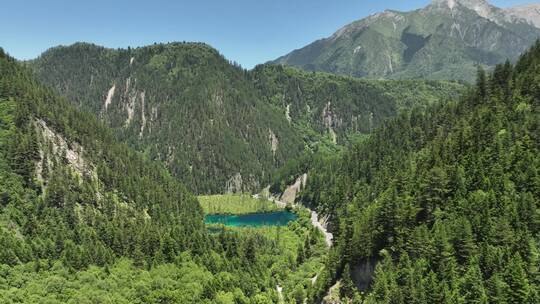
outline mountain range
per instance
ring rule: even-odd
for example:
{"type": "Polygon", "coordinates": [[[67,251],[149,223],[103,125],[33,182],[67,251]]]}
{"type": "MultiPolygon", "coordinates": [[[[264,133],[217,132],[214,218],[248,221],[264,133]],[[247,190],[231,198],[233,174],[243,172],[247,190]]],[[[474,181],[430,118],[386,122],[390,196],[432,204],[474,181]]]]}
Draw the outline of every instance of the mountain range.
{"type": "Polygon", "coordinates": [[[311,44],[272,61],[273,64],[291,65],[310,71],[322,71],[344,75],[373,78],[408,79],[420,78],[461,80],[471,82],[475,79],[477,66],[491,67],[506,60],[514,61],[540,37],[538,5],[523,6],[506,9],[497,8],[484,0],[435,0],[427,7],[409,12],[403,12],[388,10],[349,24],[340,29],[330,37],[316,41],[311,44]]]}

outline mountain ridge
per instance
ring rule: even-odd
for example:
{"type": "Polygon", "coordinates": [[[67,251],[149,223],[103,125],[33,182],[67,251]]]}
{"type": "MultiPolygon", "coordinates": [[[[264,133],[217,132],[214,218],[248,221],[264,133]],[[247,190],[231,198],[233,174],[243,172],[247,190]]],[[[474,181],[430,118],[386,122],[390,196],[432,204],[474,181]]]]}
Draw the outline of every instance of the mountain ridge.
{"type": "Polygon", "coordinates": [[[471,83],[474,79],[477,65],[490,67],[507,59],[514,60],[540,36],[540,30],[525,19],[511,15],[504,10],[491,5],[486,1],[477,0],[473,1],[459,0],[453,1],[435,0],[426,7],[408,12],[388,10],[351,23],[343,27],[327,38],[321,39],[270,62],[274,64],[290,65],[310,71],[324,71],[344,75],[373,78],[418,78],[466,80],[471,83]]]}
{"type": "Polygon", "coordinates": [[[513,7],[505,9],[507,13],[518,18],[521,18],[529,22],[537,27],[540,27],[540,4],[527,4],[525,5],[520,5],[513,7]]]}
{"type": "Polygon", "coordinates": [[[211,193],[256,191],[269,182],[272,171],[299,155],[306,149],[317,149],[321,145],[335,150],[335,143],[344,144],[350,134],[367,134],[386,117],[396,115],[403,107],[436,102],[440,97],[456,95],[462,88],[459,84],[427,82],[394,82],[401,90],[392,90],[389,83],[320,74],[312,74],[287,68],[279,69],[261,66],[249,72],[233,64],[208,45],[200,43],[180,43],[160,44],[131,49],[109,49],[86,43],[78,43],[71,46],[52,48],[37,59],[26,63],[35,71],[37,77],[81,108],[94,114],[115,130],[119,139],[145,154],[151,159],[163,161],[175,176],[181,179],[196,193],[211,193]]]}

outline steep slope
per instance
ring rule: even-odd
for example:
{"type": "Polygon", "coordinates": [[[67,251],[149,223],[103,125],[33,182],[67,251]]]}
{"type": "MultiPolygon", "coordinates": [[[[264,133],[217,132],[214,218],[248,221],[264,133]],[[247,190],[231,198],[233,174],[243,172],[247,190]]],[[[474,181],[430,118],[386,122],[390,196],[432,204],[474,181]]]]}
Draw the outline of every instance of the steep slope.
{"type": "Polygon", "coordinates": [[[410,12],[386,11],[352,23],[344,27],[328,38],[317,41],[278,59],[272,63],[289,65],[312,71],[322,71],[359,77],[454,79],[458,80],[473,81],[477,64],[492,66],[507,59],[514,60],[540,36],[540,30],[523,19],[514,17],[505,11],[490,5],[485,0],[434,0],[431,4],[422,9],[410,12]]]}
{"type": "Polygon", "coordinates": [[[118,133],[119,138],[149,157],[166,163],[171,172],[197,193],[218,193],[232,191],[253,191],[266,184],[274,170],[299,155],[306,147],[316,149],[320,145],[332,148],[335,142],[342,144],[347,142],[352,133],[360,132],[367,133],[384,119],[413,104],[427,104],[445,95],[451,96],[462,88],[454,83],[416,82],[369,82],[322,74],[305,73],[289,69],[261,66],[253,71],[247,72],[229,63],[215,50],[203,44],[189,43],[176,43],[123,50],[112,50],[88,44],[79,43],[68,47],[53,48],[30,64],[38,77],[81,107],[97,115],[118,133]]]}
{"type": "Polygon", "coordinates": [[[343,298],[361,298],[356,286],[366,292],[365,300],[369,303],[539,303],[540,193],[540,92],[538,84],[540,65],[540,42],[533,47],[519,59],[515,67],[510,64],[499,65],[489,77],[480,72],[477,87],[457,102],[436,106],[425,112],[414,110],[386,123],[364,142],[356,145],[339,158],[316,164],[308,174],[307,186],[299,198],[330,216],[335,244],[326,268],[327,272],[318,278],[319,290],[312,298],[319,298],[339,279],[343,298]]]}
{"type": "Polygon", "coordinates": [[[213,49],[203,44],[189,43],[179,43],[124,50],[114,50],[83,43],[67,47],[54,48],[44,54],[34,63],[37,74],[44,82],[56,88],[59,92],[97,115],[111,127],[118,131],[119,137],[151,158],[165,162],[173,174],[179,177],[197,193],[256,190],[260,183],[266,179],[273,168],[282,165],[284,160],[299,153],[304,148],[297,135],[289,128],[284,116],[257,98],[246,79],[244,70],[232,65],[213,49]]]}
{"type": "Polygon", "coordinates": [[[287,118],[292,124],[305,131],[300,134],[327,134],[329,139],[341,144],[345,144],[360,134],[369,134],[387,118],[395,116],[401,111],[415,107],[424,107],[437,102],[444,102],[458,97],[464,91],[464,86],[457,83],[438,81],[378,81],[339,76],[325,73],[308,73],[288,67],[268,65],[260,65],[250,72],[250,77],[263,100],[284,110],[287,118]]]}
{"type": "Polygon", "coordinates": [[[64,259],[67,264],[77,269],[91,264],[103,266],[110,263],[120,256],[132,257],[140,261],[143,255],[151,260],[161,250],[154,246],[166,240],[173,242],[176,251],[199,250],[205,247],[206,232],[203,225],[202,211],[196,199],[160,165],[146,161],[140,155],[114,140],[110,131],[95,120],[91,115],[77,111],[65,100],[58,97],[30,77],[28,72],[0,50],[0,191],[2,199],[0,206],[0,260],[7,265],[15,265],[41,259],[64,259]]]}

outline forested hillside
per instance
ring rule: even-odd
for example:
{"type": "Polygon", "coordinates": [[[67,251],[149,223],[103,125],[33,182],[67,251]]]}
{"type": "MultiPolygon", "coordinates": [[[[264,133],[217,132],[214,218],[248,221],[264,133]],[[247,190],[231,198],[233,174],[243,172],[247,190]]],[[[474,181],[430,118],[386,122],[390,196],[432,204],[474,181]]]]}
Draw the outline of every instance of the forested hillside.
{"type": "Polygon", "coordinates": [[[197,193],[215,193],[258,190],[268,183],[274,170],[299,155],[306,147],[314,149],[321,145],[332,148],[335,142],[342,144],[347,143],[352,135],[368,133],[385,118],[396,115],[400,109],[419,104],[423,105],[451,98],[461,91],[462,86],[454,83],[421,81],[395,82],[361,81],[356,79],[315,73],[306,73],[287,68],[262,66],[249,72],[229,62],[215,50],[205,44],[195,43],[181,43],[161,44],[133,49],[115,50],[84,43],[80,43],[67,47],[53,48],[29,64],[39,78],[80,107],[93,113],[115,130],[120,140],[145,153],[150,159],[163,161],[172,173],[197,193]]]}
{"type": "Polygon", "coordinates": [[[277,229],[234,231],[222,228],[216,233],[208,233],[204,226],[202,210],[195,197],[159,164],[148,161],[139,153],[116,141],[111,131],[90,114],[78,111],[70,103],[33,79],[30,72],[0,50],[0,303],[274,303],[278,301],[277,284],[282,284],[284,299],[293,299],[297,290],[302,298],[307,277],[315,276],[325,246],[321,236],[305,216],[287,227],[277,229]],[[303,248],[302,259],[297,259],[300,244],[303,248]]]}
{"type": "Polygon", "coordinates": [[[304,72],[300,70],[284,66],[260,65],[249,73],[250,78],[259,94],[264,101],[280,108],[289,120],[300,129],[303,136],[308,136],[306,142],[315,142],[316,138],[309,138],[311,134],[326,135],[326,138],[343,145],[360,134],[369,134],[387,118],[396,116],[399,112],[416,106],[422,108],[435,103],[445,102],[457,98],[464,90],[464,86],[456,82],[411,80],[397,81],[384,81],[364,80],[351,77],[346,77],[325,73],[304,72]]]}
{"type": "Polygon", "coordinates": [[[366,140],[335,160],[314,162],[301,200],[330,215],[336,242],[312,300],[323,297],[330,286],[339,281],[341,297],[365,303],[539,303],[540,277],[540,86],[540,41],[519,59],[515,67],[508,63],[497,66],[492,74],[478,73],[477,85],[457,102],[436,105],[425,111],[414,109],[385,123],[366,140]]]}
{"type": "Polygon", "coordinates": [[[161,44],[136,49],[114,50],[82,43],[71,46],[55,48],[43,54],[34,64],[39,78],[81,107],[97,115],[109,126],[116,130],[119,138],[151,158],[165,163],[173,175],[179,177],[192,189],[200,193],[234,191],[247,191],[257,189],[261,181],[267,180],[272,168],[280,166],[288,157],[297,155],[303,148],[300,138],[289,128],[285,117],[274,108],[260,101],[245,78],[245,71],[231,64],[216,51],[204,44],[186,43],[161,44]]]}
{"type": "Polygon", "coordinates": [[[206,246],[198,240],[204,238],[202,211],[195,198],[161,166],[144,160],[139,154],[116,142],[109,131],[91,116],[75,110],[70,104],[33,80],[25,69],[19,67],[15,61],[2,53],[0,81],[2,113],[2,138],[1,145],[2,167],[2,230],[5,242],[0,247],[3,257],[12,265],[22,262],[28,262],[36,258],[50,258],[57,259],[70,254],[81,260],[82,266],[91,263],[103,265],[112,261],[115,256],[143,251],[146,256],[152,257],[159,251],[147,241],[160,236],[167,237],[173,230],[175,242],[183,250],[195,250],[197,246],[206,246]]]}

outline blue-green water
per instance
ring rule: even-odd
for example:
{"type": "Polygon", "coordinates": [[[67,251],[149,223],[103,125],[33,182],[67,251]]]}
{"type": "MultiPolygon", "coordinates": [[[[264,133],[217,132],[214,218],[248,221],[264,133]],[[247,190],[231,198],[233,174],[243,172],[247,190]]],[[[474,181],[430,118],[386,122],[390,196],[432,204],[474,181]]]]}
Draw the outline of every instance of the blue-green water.
{"type": "Polygon", "coordinates": [[[287,225],[291,221],[296,220],[297,216],[296,214],[286,211],[278,211],[280,212],[262,213],[257,213],[242,215],[207,215],[205,218],[205,224],[222,224],[226,226],[233,227],[244,227],[242,226],[250,227],[273,226],[283,226],[287,225]]]}

